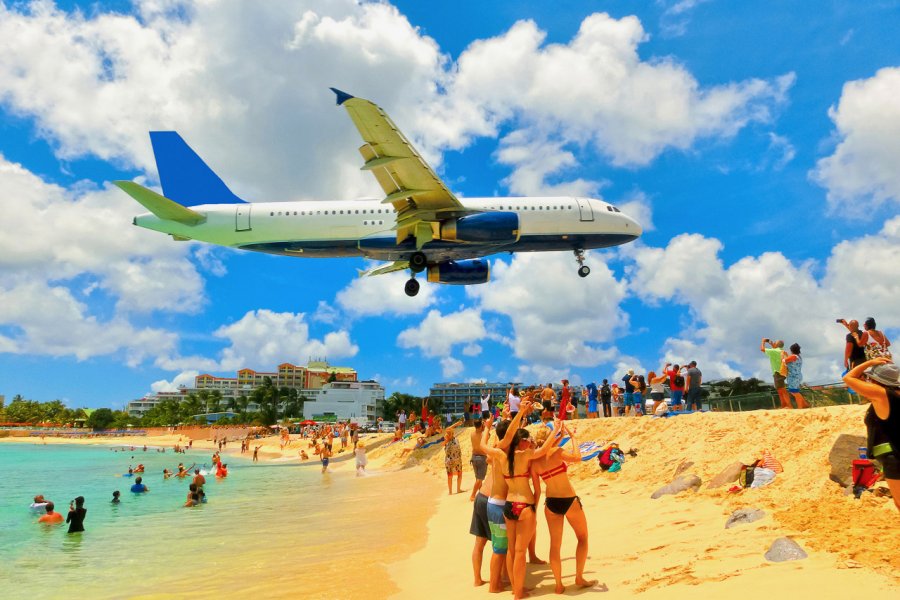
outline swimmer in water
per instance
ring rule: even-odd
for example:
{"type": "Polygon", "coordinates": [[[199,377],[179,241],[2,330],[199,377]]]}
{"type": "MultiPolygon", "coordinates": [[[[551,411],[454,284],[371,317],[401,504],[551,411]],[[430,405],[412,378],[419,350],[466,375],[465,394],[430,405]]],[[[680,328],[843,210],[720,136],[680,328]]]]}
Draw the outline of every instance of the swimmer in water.
{"type": "Polygon", "coordinates": [[[63,517],[60,513],[54,512],[54,504],[51,502],[47,502],[46,507],[45,505],[46,514],[40,517],[38,520],[39,523],[50,524],[58,524],[64,521],[63,517]]]}
{"type": "Polygon", "coordinates": [[[111,502],[113,504],[119,504],[120,502],[120,491],[117,490],[113,492],[113,496],[111,502]]]}
{"type": "Polygon", "coordinates": [[[163,473],[164,479],[166,479],[170,478],[173,474],[171,471],[166,468],[164,468],[163,473]]]}
{"type": "Polygon", "coordinates": [[[196,485],[192,483],[189,487],[189,491],[187,495],[186,500],[184,507],[194,507],[200,505],[200,496],[196,485]]]}
{"type": "Polygon", "coordinates": [[[228,473],[227,468],[227,464],[219,462],[217,467],[216,476],[218,478],[223,478],[227,477],[228,473]]]}

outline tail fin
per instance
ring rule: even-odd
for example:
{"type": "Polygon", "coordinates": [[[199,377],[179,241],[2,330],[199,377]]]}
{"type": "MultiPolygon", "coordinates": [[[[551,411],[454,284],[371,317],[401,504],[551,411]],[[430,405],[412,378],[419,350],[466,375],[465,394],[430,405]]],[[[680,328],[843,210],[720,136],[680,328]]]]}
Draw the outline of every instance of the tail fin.
{"type": "Polygon", "coordinates": [[[236,204],[246,202],[233,194],[225,184],[187,144],[176,131],[155,131],[149,132],[164,196],[184,206],[192,206],[204,204],[236,204]]]}

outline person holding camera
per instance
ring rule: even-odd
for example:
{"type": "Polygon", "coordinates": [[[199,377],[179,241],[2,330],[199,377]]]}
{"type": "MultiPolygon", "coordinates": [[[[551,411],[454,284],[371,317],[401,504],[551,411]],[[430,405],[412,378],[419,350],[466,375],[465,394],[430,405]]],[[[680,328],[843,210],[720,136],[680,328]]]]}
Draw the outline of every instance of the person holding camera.
{"type": "Polygon", "coordinates": [[[781,408],[793,409],[786,386],[786,368],[783,362],[785,355],[783,340],[771,340],[768,338],[762,338],[760,349],[761,352],[765,353],[770,361],[770,365],[773,373],[774,386],[781,402],[781,408]]]}
{"type": "Polygon", "coordinates": [[[68,533],[84,532],[84,528],[83,524],[86,516],[86,510],[83,506],[85,500],[83,496],[79,496],[70,502],[69,511],[66,520],[69,525],[68,533]]]}
{"type": "Polygon", "coordinates": [[[859,328],[859,324],[857,320],[846,321],[845,319],[837,319],[836,322],[845,326],[849,332],[846,337],[844,360],[844,366],[847,371],[866,361],[865,349],[868,339],[868,335],[859,328]]]}

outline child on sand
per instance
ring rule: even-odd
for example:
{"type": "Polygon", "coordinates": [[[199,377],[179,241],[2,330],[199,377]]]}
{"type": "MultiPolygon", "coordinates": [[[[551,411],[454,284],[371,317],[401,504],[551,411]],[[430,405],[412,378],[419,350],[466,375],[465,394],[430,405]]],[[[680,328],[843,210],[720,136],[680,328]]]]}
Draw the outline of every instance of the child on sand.
{"type": "Polygon", "coordinates": [[[361,441],[357,445],[355,452],[356,456],[356,464],[357,476],[365,475],[365,470],[367,465],[367,461],[366,450],[365,446],[361,441]]]}

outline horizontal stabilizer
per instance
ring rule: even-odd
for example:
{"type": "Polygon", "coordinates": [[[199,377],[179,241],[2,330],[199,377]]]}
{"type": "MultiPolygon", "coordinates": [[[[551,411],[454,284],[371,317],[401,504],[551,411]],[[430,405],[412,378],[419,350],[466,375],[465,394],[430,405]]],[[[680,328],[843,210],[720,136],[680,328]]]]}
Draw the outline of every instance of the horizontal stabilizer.
{"type": "Polygon", "coordinates": [[[161,219],[179,222],[189,225],[196,225],[205,221],[206,217],[200,214],[132,181],[116,181],[112,182],[152,213],[161,219]]]}

